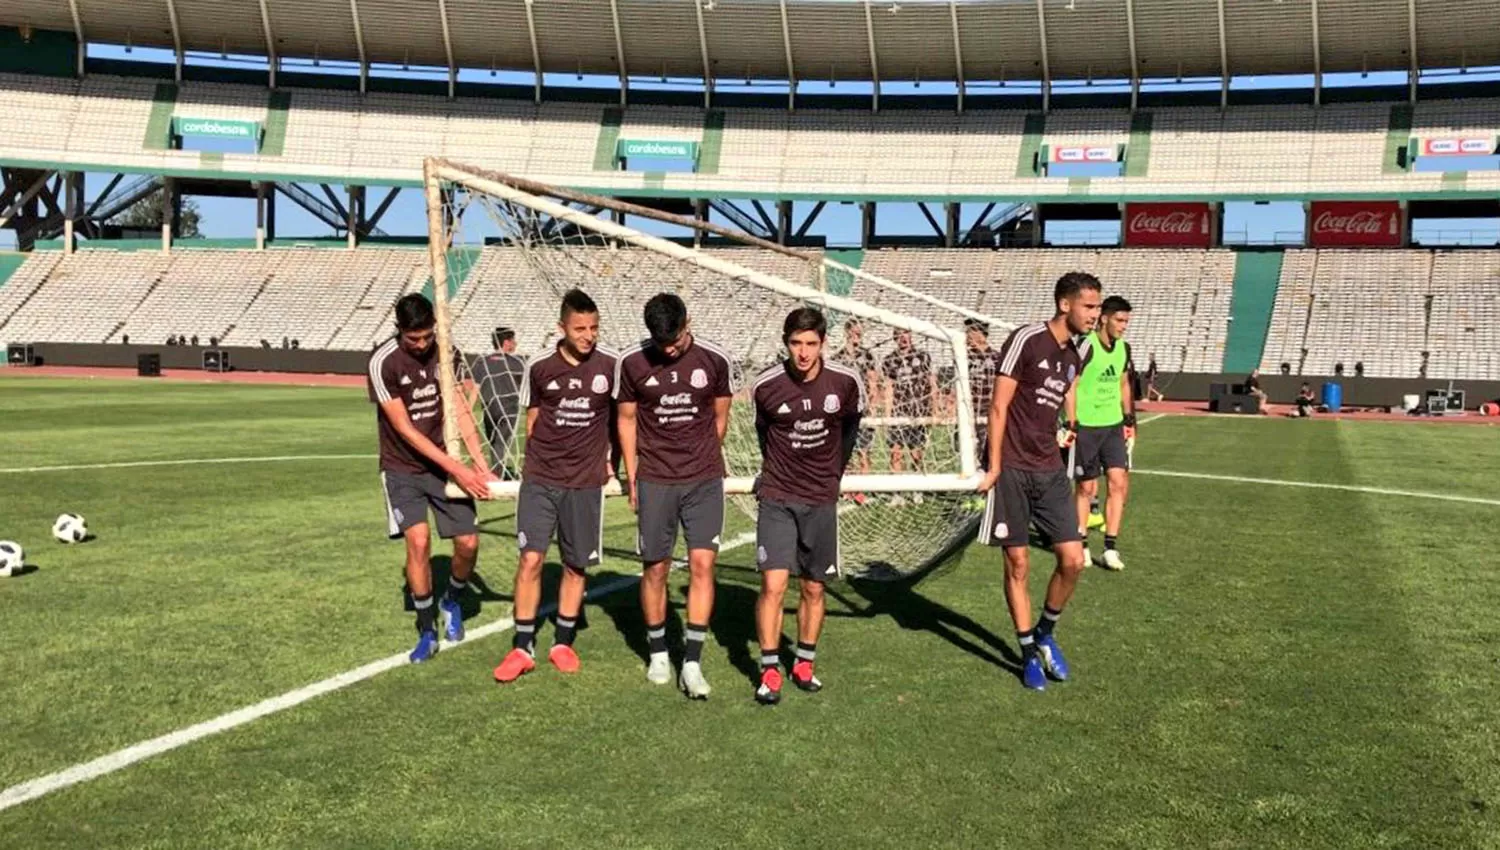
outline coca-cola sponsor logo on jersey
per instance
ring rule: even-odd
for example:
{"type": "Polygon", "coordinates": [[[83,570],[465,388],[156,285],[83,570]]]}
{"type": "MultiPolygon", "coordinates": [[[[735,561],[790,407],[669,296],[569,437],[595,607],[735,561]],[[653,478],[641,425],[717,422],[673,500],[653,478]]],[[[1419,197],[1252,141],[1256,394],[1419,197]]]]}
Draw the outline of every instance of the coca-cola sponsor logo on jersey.
{"type": "Polygon", "coordinates": [[[1399,202],[1370,201],[1366,202],[1316,202],[1312,204],[1308,243],[1313,247],[1399,247],[1402,242],[1402,215],[1399,202]]]}
{"type": "Polygon", "coordinates": [[[1206,203],[1131,203],[1126,205],[1125,214],[1124,241],[1127,246],[1182,247],[1208,248],[1212,243],[1213,224],[1210,205],[1206,203]]]}

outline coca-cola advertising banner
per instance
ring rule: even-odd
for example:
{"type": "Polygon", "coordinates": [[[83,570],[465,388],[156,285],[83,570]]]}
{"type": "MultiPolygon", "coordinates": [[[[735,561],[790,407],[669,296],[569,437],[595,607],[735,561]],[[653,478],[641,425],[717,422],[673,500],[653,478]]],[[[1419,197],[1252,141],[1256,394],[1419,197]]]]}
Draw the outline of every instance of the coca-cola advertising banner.
{"type": "Polygon", "coordinates": [[[1307,242],[1312,247],[1400,247],[1403,240],[1403,223],[1400,203],[1393,201],[1315,201],[1311,205],[1307,242]]]}
{"type": "Polygon", "coordinates": [[[1124,218],[1124,242],[1125,246],[1209,248],[1213,240],[1213,221],[1210,204],[1206,203],[1126,203],[1124,218]]]}

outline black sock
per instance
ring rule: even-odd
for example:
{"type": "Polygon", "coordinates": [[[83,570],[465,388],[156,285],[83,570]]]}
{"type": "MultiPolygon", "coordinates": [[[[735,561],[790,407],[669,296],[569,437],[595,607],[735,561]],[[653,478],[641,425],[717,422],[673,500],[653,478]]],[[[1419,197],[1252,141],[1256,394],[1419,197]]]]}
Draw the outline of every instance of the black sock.
{"type": "Polygon", "coordinates": [[[1090,499],[1090,514],[1096,514],[1100,513],[1100,501],[1096,496],[1090,499]]]}
{"type": "Polygon", "coordinates": [[[445,597],[450,600],[457,600],[461,598],[468,586],[467,581],[451,577],[445,593],[445,597]]]}
{"type": "Polygon", "coordinates": [[[779,650],[776,648],[767,649],[762,647],[760,663],[763,671],[771,669],[776,669],[779,665],[779,650]]]}
{"type": "Polygon", "coordinates": [[[816,644],[798,641],[796,645],[795,656],[798,661],[814,662],[816,657],[816,644]]]}
{"type": "Polygon", "coordinates": [[[435,610],[432,595],[422,596],[412,596],[413,606],[416,612],[416,628],[419,633],[431,631],[436,631],[435,622],[435,610]]]}
{"type": "Polygon", "coordinates": [[[1062,612],[1053,609],[1049,606],[1044,606],[1044,610],[1041,617],[1036,625],[1035,632],[1038,637],[1050,637],[1062,612]]]}
{"type": "Polygon", "coordinates": [[[651,654],[663,653],[667,652],[667,647],[665,635],[665,623],[657,624],[652,624],[648,623],[647,627],[648,649],[651,654]]]}
{"type": "Polygon", "coordinates": [[[684,663],[699,663],[706,638],[707,625],[689,623],[685,630],[685,640],[684,663]]]}
{"type": "Polygon", "coordinates": [[[554,645],[572,645],[576,636],[577,616],[568,617],[558,614],[555,621],[554,645]]]}
{"type": "Polygon", "coordinates": [[[1029,660],[1037,656],[1037,650],[1032,631],[1018,631],[1017,635],[1022,654],[1023,660],[1029,660]]]}
{"type": "Polygon", "coordinates": [[[524,651],[530,654],[534,654],[534,650],[536,626],[536,619],[515,619],[515,633],[513,639],[513,647],[524,651]]]}
{"type": "Polygon", "coordinates": [[[1105,550],[1115,550],[1117,542],[1117,535],[1106,534],[1104,538],[1105,546],[1105,550]]]}

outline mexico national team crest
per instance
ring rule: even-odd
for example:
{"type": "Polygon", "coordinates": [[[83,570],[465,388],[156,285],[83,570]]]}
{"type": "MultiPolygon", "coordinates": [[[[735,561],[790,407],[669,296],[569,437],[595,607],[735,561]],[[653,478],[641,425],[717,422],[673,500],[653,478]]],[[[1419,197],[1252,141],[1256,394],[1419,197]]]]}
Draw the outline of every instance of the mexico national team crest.
{"type": "Polygon", "coordinates": [[[699,368],[695,368],[690,375],[690,384],[693,388],[702,389],[708,387],[708,378],[704,369],[699,368]]]}
{"type": "Polygon", "coordinates": [[[608,392],[609,388],[609,379],[603,374],[593,376],[591,388],[594,393],[599,394],[608,392]]]}
{"type": "Polygon", "coordinates": [[[826,394],[823,406],[824,413],[837,413],[840,409],[840,400],[836,394],[826,394]]]}

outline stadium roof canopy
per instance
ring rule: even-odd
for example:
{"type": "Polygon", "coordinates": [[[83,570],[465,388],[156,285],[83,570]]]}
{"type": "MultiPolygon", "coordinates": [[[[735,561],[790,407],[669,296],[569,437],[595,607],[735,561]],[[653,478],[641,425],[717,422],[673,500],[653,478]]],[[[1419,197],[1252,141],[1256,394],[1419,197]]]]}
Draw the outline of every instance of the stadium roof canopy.
{"type": "Polygon", "coordinates": [[[371,63],[498,69],[553,73],[704,79],[709,90],[716,80],[954,81],[963,86],[983,82],[1132,80],[1477,67],[1500,64],[1500,2],[1493,0],[412,0],[0,0],[0,24],[75,32],[80,43],[109,42],[190,51],[351,61],[366,71],[371,63]]]}

